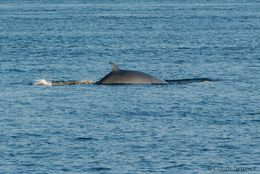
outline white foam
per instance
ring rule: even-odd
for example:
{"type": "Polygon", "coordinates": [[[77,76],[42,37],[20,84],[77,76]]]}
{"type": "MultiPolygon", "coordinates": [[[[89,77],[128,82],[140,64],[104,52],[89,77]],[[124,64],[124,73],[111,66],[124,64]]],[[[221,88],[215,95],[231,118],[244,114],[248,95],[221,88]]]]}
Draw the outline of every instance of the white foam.
{"type": "Polygon", "coordinates": [[[35,85],[52,86],[56,86],[71,85],[77,85],[90,84],[94,84],[95,82],[91,80],[74,81],[53,81],[53,82],[45,80],[46,79],[39,79],[37,80],[32,84],[35,85]]]}
{"type": "Polygon", "coordinates": [[[81,80],[80,83],[83,84],[94,84],[96,82],[92,80],[81,80]]]}
{"type": "Polygon", "coordinates": [[[37,85],[41,85],[48,86],[52,86],[52,82],[48,81],[44,79],[39,79],[37,80],[32,84],[37,85]]]}

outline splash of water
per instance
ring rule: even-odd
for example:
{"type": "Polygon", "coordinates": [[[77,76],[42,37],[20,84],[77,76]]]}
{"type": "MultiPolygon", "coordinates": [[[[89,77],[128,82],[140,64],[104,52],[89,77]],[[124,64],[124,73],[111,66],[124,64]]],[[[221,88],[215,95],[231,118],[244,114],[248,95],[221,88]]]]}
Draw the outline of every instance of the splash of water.
{"type": "Polygon", "coordinates": [[[75,85],[90,84],[94,84],[95,82],[91,80],[74,81],[48,81],[44,79],[38,79],[40,80],[36,80],[33,84],[34,85],[52,86],[56,86],[71,85],[75,85]]]}
{"type": "Polygon", "coordinates": [[[40,79],[36,80],[33,84],[34,85],[39,85],[48,86],[52,86],[52,82],[48,81],[44,79],[40,79]]]}

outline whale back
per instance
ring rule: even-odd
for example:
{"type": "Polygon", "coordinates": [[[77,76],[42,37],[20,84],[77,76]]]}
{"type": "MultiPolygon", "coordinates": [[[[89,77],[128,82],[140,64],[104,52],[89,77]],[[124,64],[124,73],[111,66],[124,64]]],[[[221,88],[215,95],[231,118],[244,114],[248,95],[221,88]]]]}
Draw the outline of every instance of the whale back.
{"type": "Polygon", "coordinates": [[[167,84],[167,82],[163,80],[157,78],[153,76],[143,72],[130,70],[121,70],[116,64],[112,63],[110,63],[112,66],[112,71],[105,76],[99,81],[98,80],[97,84],[109,85],[118,84],[167,84]]]}

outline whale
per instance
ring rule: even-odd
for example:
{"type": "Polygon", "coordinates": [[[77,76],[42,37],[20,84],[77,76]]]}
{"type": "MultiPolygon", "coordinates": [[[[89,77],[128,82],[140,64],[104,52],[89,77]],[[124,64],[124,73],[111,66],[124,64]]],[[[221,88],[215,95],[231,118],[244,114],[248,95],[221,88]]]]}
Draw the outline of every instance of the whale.
{"type": "Polygon", "coordinates": [[[146,73],[140,71],[132,70],[124,70],[119,68],[119,66],[112,62],[108,62],[112,65],[112,70],[100,80],[96,82],[96,84],[105,85],[113,85],[136,84],[159,84],[161,85],[168,84],[168,82],[164,80],[158,78],[146,73]]]}
{"type": "Polygon", "coordinates": [[[76,80],[68,81],[48,81],[44,79],[41,79],[37,80],[33,83],[31,84],[36,85],[52,86],[73,85],[83,85],[87,84],[108,85],[122,85],[147,84],[161,85],[170,84],[181,84],[179,85],[192,83],[211,82],[218,81],[218,79],[202,78],[197,78],[175,79],[167,79],[163,80],[149,74],[140,71],[132,70],[124,70],[119,68],[119,66],[112,62],[108,62],[112,65],[112,70],[106,75],[98,81],[89,80],[75,81],[76,80]]]}

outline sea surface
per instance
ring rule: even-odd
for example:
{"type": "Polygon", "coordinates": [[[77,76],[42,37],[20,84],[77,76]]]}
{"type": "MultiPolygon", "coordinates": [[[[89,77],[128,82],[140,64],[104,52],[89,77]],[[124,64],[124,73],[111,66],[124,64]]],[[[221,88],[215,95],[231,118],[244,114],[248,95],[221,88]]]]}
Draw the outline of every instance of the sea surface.
{"type": "Polygon", "coordinates": [[[0,174],[23,174],[104,173],[109,174],[184,173],[260,173],[260,2],[256,0],[163,0],[52,0],[0,0],[0,174]],[[163,79],[185,79],[208,78],[214,80],[166,85],[79,85],[49,86],[33,85],[38,79],[49,81],[90,80],[97,81],[112,70],[109,61],[116,63],[123,69],[139,70],[163,79]]]}

